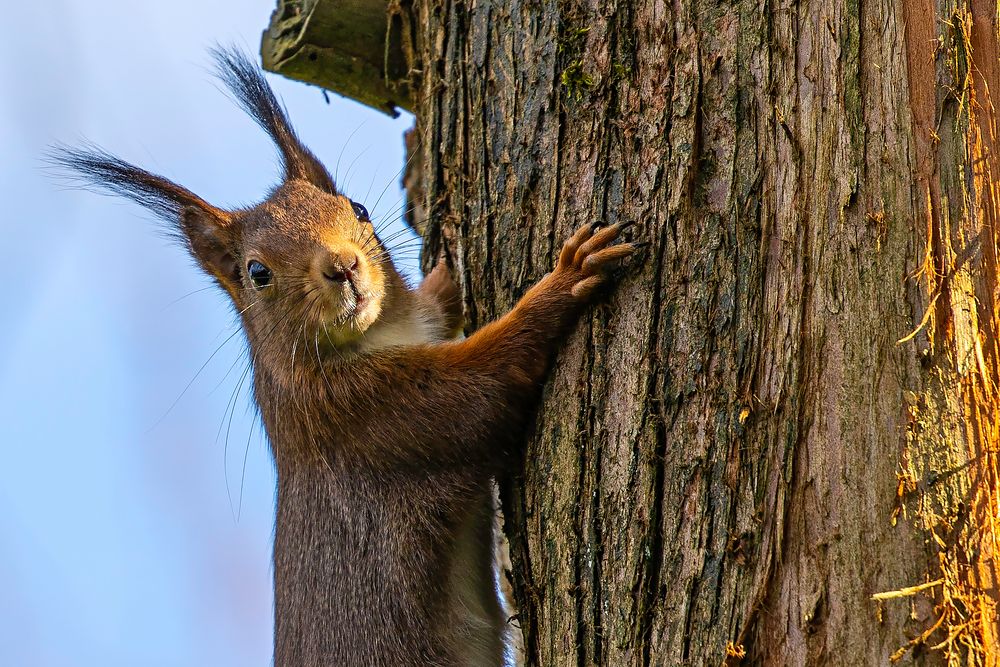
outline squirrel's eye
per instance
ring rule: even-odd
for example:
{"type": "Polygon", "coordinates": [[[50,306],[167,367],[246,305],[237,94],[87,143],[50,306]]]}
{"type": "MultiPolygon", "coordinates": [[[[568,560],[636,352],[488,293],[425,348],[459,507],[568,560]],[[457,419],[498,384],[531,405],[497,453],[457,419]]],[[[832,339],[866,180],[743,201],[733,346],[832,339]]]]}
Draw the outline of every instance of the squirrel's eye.
{"type": "Polygon", "coordinates": [[[366,221],[369,219],[369,214],[366,208],[361,204],[354,201],[350,201],[356,216],[359,220],[366,221]]]}
{"type": "Polygon", "coordinates": [[[249,262],[247,266],[248,274],[253,285],[257,288],[262,288],[267,286],[271,283],[272,277],[272,271],[258,261],[254,260],[249,262]]]}

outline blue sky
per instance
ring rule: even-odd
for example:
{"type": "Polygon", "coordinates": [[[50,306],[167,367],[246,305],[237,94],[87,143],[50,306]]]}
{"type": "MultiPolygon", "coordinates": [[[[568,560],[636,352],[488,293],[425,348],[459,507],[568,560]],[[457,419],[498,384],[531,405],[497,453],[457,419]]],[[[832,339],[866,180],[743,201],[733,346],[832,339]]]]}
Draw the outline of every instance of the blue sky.
{"type": "MultiPolygon", "coordinates": [[[[130,203],[62,187],[46,174],[39,158],[49,144],[86,139],[175,180],[219,206],[256,202],[278,178],[277,160],[266,136],[221,92],[211,76],[207,49],[216,42],[238,44],[255,54],[273,0],[143,2],[54,0],[44,3],[10,3],[5,8],[5,39],[0,42],[0,231],[3,242],[3,325],[0,329],[0,575],[0,665],[53,666],[265,665],[271,654],[271,538],[273,530],[274,472],[243,382],[243,339],[235,334],[232,311],[181,250],[160,235],[153,217],[130,203]]],[[[411,119],[392,119],[332,95],[328,105],[318,89],[271,76],[302,138],[331,168],[340,158],[340,186],[371,209],[383,188],[388,188],[373,216],[391,213],[399,203],[398,171],[402,164],[402,136],[411,119]]]]}

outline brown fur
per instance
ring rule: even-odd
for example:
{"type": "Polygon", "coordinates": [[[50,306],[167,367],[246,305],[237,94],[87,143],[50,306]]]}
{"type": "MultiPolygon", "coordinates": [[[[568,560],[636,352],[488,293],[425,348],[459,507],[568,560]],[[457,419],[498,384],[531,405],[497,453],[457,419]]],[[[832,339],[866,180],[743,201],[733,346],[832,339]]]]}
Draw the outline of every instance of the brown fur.
{"type": "Polygon", "coordinates": [[[491,569],[491,478],[511,461],[547,374],[553,352],[605,276],[605,266],[632,253],[632,245],[609,246],[620,230],[583,228],[565,244],[555,269],[532,288],[509,314],[461,341],[448,341],[461,327],[461,299],[445,266],[439,264],[417,291],[408,290],[367,220],[360,220],[320,164],[299,143],[258,71],[237,53],[219,54],[229,86],[279,145],[285,162],[285,180],[261,205],[225,213],[178,186],[98,151],[66,151],[60,159],[91,181],[146,204],[173,222],[198,262],[232,296],[253,352],[254,392],[271,444],[279,478],[275,546],[275,665],[402,665],[502,664],[502,624],[491,569]],[[258,261],[274,272],[270,286],[254,287],[247,270],[249,261],[258,261]],[[473,582],[474,596],[457,600],[453,582],[466,576],[473,582]]]}

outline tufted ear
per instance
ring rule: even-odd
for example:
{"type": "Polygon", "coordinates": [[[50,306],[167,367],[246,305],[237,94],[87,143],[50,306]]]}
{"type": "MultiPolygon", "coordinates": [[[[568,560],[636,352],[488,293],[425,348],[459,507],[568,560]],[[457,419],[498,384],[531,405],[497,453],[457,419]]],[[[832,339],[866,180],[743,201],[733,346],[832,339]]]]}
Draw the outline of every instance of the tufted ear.
{"type": "Polygon", "coordinates": [[[217,74],[230,90],[242,107],[273,140],[281,153],[285,174],[285,180],[296,179],[304,180],[331,194],[338,194],[334,182],[325,167],[301,142],[294,131],[283,108],[258,67],[239,49],[216,47],[212,52],[217,64],[217,74]]]}
{"type": "Polygon", "coordinates": [[[151,173],[93,146],[81,149],[61,147],[51,152],[50,159],[55,165],[70,169],[70,178],[83,186],[91,186],[132,200],[147,208],[171,225],[168,231],[182,240],[205,271],[214,278],[232,295],[239,284],[239,269],[235,257],[237,227],[231,214],[211,205],[190,191],[163,177],[151,173]]]}

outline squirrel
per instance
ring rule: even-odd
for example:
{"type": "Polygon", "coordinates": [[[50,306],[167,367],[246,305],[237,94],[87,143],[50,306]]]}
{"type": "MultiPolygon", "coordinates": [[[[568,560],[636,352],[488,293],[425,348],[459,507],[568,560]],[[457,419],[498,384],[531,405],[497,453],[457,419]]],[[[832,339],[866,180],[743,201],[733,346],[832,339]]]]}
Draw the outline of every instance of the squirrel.
{"type": "Polygon", "coordinates": [[[203,270],[230,296],[245,331],[252,359],[253,394],[264,424],[277,472],[277,505],[274,550],[275,665],[401,666],[504,665],[505,621],[494,578],[492,479],[510,468],[559,344],[620,260],[629,257],[640,243],[614,243],[623,226],[583,225],[562,245],[554,270],[529,289],[509,313],[461,339],[462,297],[445,263],[440,261],[416,289],[410,289],[395,268],[363,205],[342,194],[321,162],[301,143],[258,66],[236,49],[214,50],[220,76],[243,108],[272,137],[282,157],[283,181],[258,205],[233,211],[217,208],[181,186],[94,147],[58,149],[55,159],[85,184],[134,200],[165,219],[203,270]]]}

